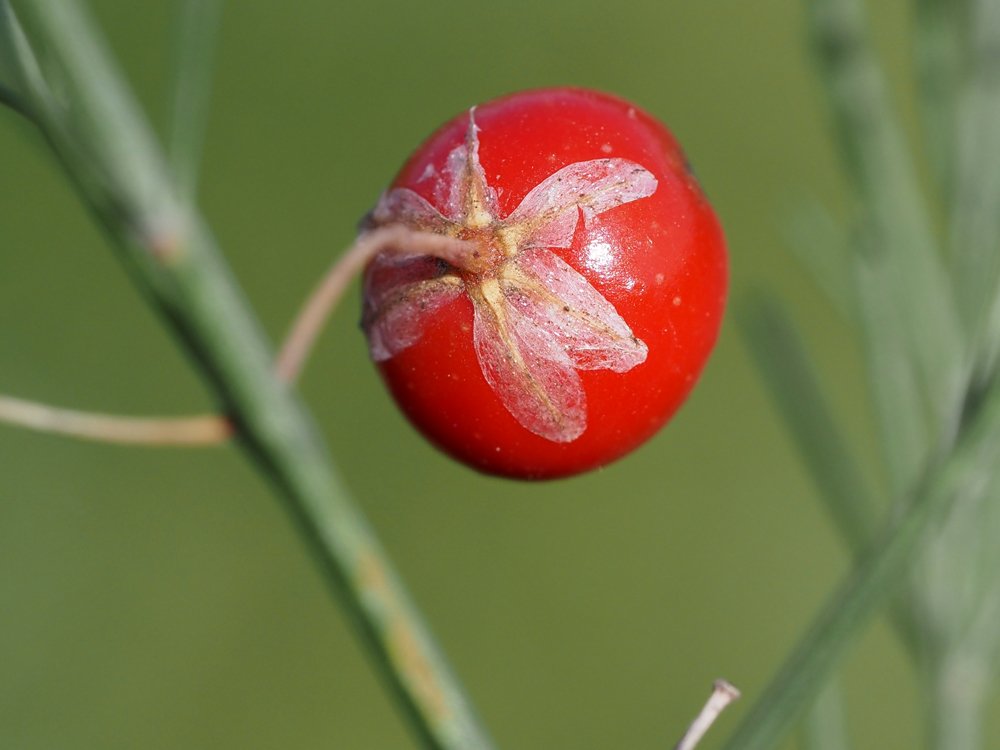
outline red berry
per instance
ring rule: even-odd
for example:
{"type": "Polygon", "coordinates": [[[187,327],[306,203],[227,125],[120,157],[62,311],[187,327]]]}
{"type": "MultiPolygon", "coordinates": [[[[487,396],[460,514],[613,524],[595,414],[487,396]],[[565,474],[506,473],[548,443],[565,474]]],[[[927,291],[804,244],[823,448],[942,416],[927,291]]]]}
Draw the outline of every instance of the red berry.
{"type": "Polygon", "coordinates": [[[474,108],[443,125],[411,157],[368,217],[371,227],[399,225],[460,240],[444,251],[429,251],[418,243],[380,254],[365,271],[364,325],[372,356],[394,398],[416,428],[445,452],[482,472],[520,478],[549,478],[574,474],[607,464],[644,442],[669,419],[691,390],[716,340],[726,296],[727,265],[722,231],[673,137],[658,121],[626,101],[587,90],[559,88],[518,93],[474,108]]]}

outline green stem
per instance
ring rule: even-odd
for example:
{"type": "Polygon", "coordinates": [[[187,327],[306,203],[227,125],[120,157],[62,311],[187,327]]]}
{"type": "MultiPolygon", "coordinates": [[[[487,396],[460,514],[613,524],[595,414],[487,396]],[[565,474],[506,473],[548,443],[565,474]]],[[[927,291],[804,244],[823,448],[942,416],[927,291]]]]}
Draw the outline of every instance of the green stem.
{"type": "Polygon", "coordinates": [[[954,503],[965,501],[976,492],[976,481],[983,471],[990,471],[1000,459],[1000,388],[995,385],[987,393],[978,411],[967,423],[951,454],[924,477],[903,514],[893,520],[881,538],[829,600],[821,613],[726,745],[726,750],[763,750],[773,747],[791,727],[809,701],[813,700],[847,649],[897,586],[928,538],[933,534],[954,503]]]}
{"type": "Polygon", "coordinates": [[[174,183],[149,128],[93,32],[88,18],[69,0],[25,0],[16,4],[35,50],[46,56],[45,70],[57,76],[66,98],[65,111],[48,110],[39,118],[46,136],[144,293],[168,321],[238,427],[242,444],[257,467],[272,480],[330,587],[340,599],[423,742],[430,748],[466,750],[491,746],[372,531],[351,501],[309,416],[292,393],[271,375],[271,354],[259,327],[200,217],[175,195],[174,183]]]}

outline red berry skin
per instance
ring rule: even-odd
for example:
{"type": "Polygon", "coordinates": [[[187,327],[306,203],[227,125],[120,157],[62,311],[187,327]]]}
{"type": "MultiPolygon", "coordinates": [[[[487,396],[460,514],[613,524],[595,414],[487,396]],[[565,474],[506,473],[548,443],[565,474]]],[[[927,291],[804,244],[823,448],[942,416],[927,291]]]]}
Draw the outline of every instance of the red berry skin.
{"type": "MultiPolygon", "coordinates": [[[[529,430],[511,413],[497,389],[488,382],[473,339],[474,307],[470,294],[460,293],[422,321],[418,340],[376,363],[385,383],[409,421],[436,446],[458,460],[486,474],[525,479],[547,479],[573,475],[608,464],[645,442],[671,418],[693,387],[716,341],[723,313],[727,287],[727,260],[723,232],[673,136],[657,120],[625,100],[583,89],[555,88],[518,93],[475,107],[473,128],[485,182],[495,191],[495,212],[501,217],[511,215],[531,190],[561,169],[579,162],[614,159],[639,165],[655,178],[655,189],[586,218],[582,210],[568,247],[549,248],[608,301],[646,349],[644,360],[623,372],[606,369],[578,369],[585,400],[585,426],[577,438],[553,440],[529,430]]],[[[409,189],[443,212],[440,181],[448,168],[448,159],[469,139],[471,114],[466,111],[444,125],[416,150],[389,187],[409,189]]],[[[371,265],[365,279],[369,288],[380,283],[371,265]]]]}

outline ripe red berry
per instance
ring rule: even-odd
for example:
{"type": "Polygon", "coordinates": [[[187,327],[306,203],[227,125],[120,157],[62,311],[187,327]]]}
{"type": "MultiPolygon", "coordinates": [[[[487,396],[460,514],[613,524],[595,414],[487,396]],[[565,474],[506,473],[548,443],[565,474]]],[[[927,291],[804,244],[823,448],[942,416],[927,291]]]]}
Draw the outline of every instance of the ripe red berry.
{"type": "Polygon", "coordinates": [[[369,227],[397,226],[456,239],[447,249],[429,250],[418,242],[382,253],[366,268],[363,322],[372,355],[397,403],[417,429],[447,453],[482,472],[521,478],[548,478],[569,475],[607,464],[644,442],[668,420],[691,390],[716,340],[726,293],[727,265],[722,231],[673,137],[658,121],[626,101],[587,90],[557,88],[515,94],[477,107],[449,121],[416,150],[370,214],[369,227]]]}

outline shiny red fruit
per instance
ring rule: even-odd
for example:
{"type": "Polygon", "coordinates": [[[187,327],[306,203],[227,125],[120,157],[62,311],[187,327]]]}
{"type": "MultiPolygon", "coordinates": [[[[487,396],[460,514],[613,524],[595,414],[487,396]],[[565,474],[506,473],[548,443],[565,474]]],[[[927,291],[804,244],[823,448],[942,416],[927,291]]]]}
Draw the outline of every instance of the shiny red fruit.
{"type": "Polygon", "coordinates": [[[413,234],[379,255],[365,271],[364,324],[372,356],[397,403],[417,429],[448,454],[482,472],[512,477],[538,479],[571,475],[610,463],[648,439],[669,419],[690,392],[717,338],[726,294],[727,264],[722,231],[672,135],[652,117],[624,100],[588,90],[557,88],[515,94],[474,108],[449,121],[416,150],[369,216],[369,228],[397,227],[413,234]]]}

